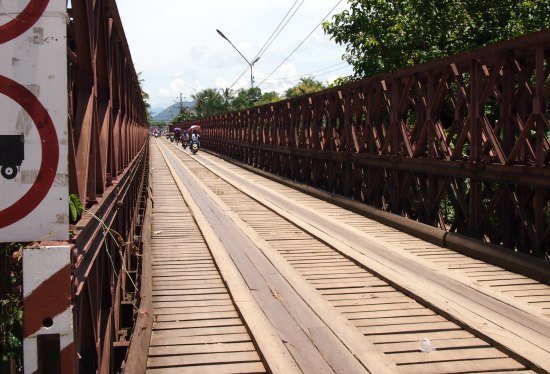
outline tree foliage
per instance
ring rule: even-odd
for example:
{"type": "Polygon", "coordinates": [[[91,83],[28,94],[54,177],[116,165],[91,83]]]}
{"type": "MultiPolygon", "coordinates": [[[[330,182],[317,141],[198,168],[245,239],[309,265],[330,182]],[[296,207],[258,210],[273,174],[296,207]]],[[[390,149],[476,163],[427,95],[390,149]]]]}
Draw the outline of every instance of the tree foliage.
{"type": "Polygon", "coordinates": [[[354,67],[355,77],[370,76],[383,72],[393,71],[431,59],[454,54],[550,27],[550,2],[546,0],[432,0],[425,1],[417,0],[350,0],[350,9],[334,16],[332,22],[324,23],[324,29],[337,43],[347,45],[344,57],[354,67]]]}
{"type": "Polygon", "coordinates": [[[225,97],[216,89],[209,88],[198,92],[191,96],[195,103],[195,110],[197,117],[201,118],[221,113],[227,111],[229,107],[229,103],[225,97]]]}
{"type": "Polygon", "coordinates": [[[236,95],[231,96],[230,106],[230,110],[241,110],[249,108],[254,106],[254,104],[262,95],[261,89],[258,87],[251,89],[241,89],[236,92],[236,95]]]}
{"type": "Polygon", "coordinates": [[[320,81],[316,80],[312,77],[302,77],[298,83],[293,87],[290,88],[285,91],[285,97],[288,98],[314,93],[322,90],[327,87],[320,81]]]}
{"type": "Polygon", "coordinates": [[[153,120],[153,116],[151,110],[151,106],[149,102],[150,97],[148,93],[143,89],[143,84],[145,80],[145,79],[141,77],[142,72],[140,72],[136,75],[138,76],[138,81],[144,103],[145,108],[148,122],[151,123],[153,120]]]}
{"type": "Polygon", "coordinates": [[[187,107],[183,107],[180,111],[180,113],[175,116],[172,120],[174,122],[181,122],[194,119],[198,117],[197,116],[193,110],[192,108],[187,107]]]}
{"type": "Polygon", "coordinates": [[[194,114],[192,111],[186,111],[186,113],[180,114],[173,119],[174,123],[195,118],[201,118],[230,111],[242,110],[269,103],[278,101],[282,99],[277,92],[271,91],[263,93],[258,86],[253,89],[242,89],[235,91],[228,89],[206,89],[198,92],[191,96],[195,102],[194,114]]]}
{"type": "MultiPolygon", "coordinates": [[[[257,87],[248,89],[241,89],[234,91],[227,89],[217,89],[211,88],[202,90],[191,96],[195,103],[194,111],[188,110],[179,114],[173,118],[172,122],[180,122],[196,118],[201,118],[226,112],[242,110],[279,101],[284,99],[279,93],[272,91],[262,92],[261,88],[257,87]]],[[[294,87],[287,89],[285,98],[288,98],[311,93],[319,91],[327,87],[321,82],[311,77],[303,77],[294,87]]]]}

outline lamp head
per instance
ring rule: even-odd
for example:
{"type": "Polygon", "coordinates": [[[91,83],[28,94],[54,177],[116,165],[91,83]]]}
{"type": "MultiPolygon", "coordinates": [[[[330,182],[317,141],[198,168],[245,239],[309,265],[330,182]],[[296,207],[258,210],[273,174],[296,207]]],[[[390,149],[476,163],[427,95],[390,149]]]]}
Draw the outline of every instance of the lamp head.
{"type": "Polygon", "coordinates": [[[217,33],[223,38],[227,40],[227,38],[220,30],[216,29],[217,33]]]}

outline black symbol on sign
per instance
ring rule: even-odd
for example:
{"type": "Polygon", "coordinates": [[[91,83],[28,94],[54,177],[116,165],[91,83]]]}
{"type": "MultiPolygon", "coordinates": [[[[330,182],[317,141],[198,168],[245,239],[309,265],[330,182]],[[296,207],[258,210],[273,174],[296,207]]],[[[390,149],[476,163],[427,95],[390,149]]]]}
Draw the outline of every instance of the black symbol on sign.
{"type": "Polygon", "coordinates": [[[6,179],[11,179],[15,178],[24,159],[24,136],[22,135],[0,135],[0,174],[6,179]]]}

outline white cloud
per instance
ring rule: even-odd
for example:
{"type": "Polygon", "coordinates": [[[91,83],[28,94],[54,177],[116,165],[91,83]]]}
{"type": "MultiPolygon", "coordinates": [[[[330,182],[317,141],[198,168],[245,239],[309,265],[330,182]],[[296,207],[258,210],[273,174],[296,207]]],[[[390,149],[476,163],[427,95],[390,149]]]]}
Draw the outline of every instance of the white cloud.
{"type": "MultiPolygon", "coordinates": [[[[181,91],[188,99],[194,92],[208,87],[219,88],[231,85],[247,65],[242,58],[215,30],[220,29],[250,61],[255,56],[294,1],[238,0],[227,1],[211,0],[196,1],[164,0],[160,6],[158,1],[144,0],[118,0],[117,2],[137,71],[142,71],[145,90],[150,94],[152,106],[169,106],[181,91]]],[[[260,82],[295,48],[334,5],[335,0],[307,0],[295,16],[254,67],[256,85],[260,82]]],[[[283,90],[292,84],[279,81],[323,68],[340,62],[345,48],[337,45],[319,29],[272,77],[279,78],[277,84],[261,86],[265,90],[283,90]]],[[[233,88],[247,88],[250,84],[250,76],[247,72],[233,88]]],[[[337,10],[342,10],[348,5],[344,2],[337,10]]]]}

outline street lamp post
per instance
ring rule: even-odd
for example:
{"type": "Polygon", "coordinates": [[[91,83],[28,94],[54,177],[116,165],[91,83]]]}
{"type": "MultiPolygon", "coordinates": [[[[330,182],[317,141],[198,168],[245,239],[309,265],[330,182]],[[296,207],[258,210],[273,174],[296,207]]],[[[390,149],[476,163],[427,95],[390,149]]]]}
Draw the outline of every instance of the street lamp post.
{"type": "Polygon", "coordinates": [[[235,46],[220,30],[216,29],[217,33],[224,39],[229,42],[229,43],[241,56],[247,63],[250,67],[251,87],[252,95],[253,93],[254,83],[253,70],[253,66],[260,58],[260,56],[256,57],[251,63],[235,46]]]}

